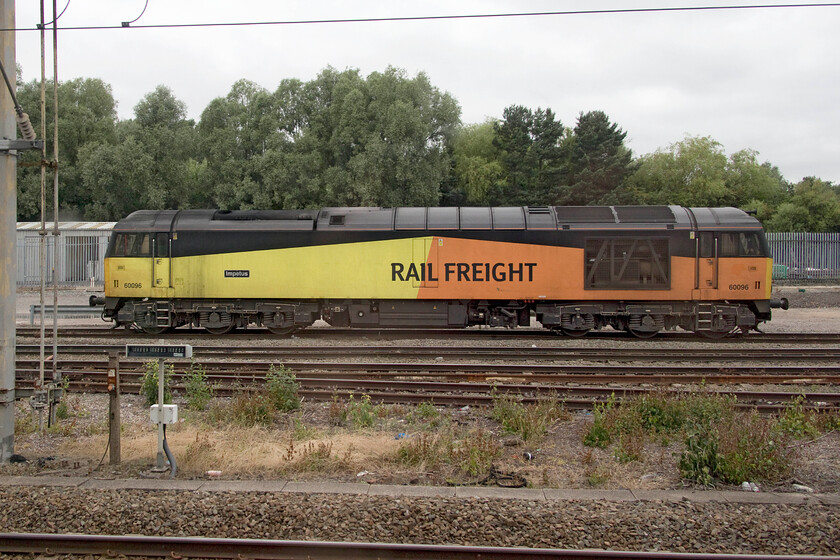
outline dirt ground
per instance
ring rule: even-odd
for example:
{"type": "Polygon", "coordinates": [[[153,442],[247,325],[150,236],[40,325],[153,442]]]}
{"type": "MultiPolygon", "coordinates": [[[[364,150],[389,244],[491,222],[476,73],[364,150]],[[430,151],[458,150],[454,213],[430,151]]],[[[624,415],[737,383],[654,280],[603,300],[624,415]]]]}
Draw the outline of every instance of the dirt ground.
{"type": "MultiPolygon", "coordinates": [[[[181,403],[180,415],[187,420],[169,428],[167,439],[179,466],[178,478],[273,479],[350,481],[387,484],[477,484],[487,478],[487,473],[457,473],[447,467],[426,468],[424,464],[408,467],[396,461],[402,447],[416,443],[416,438],[430,438],[452,427],[464,428],[469,437],[490,437],[503,448],[493,464],[497,472],[512,476],[532,487],[585,488],[675,489],[688,485],[680,478],[677,463],[682,445],[678,438],[648,438],[640,461],[619,462],[613,447],[601,449],[583,446],[583,436],[593,420],[590,412],[571,412],[552,425],[545,436],[529,444],[507,433],[482,409],[437,409],[439,416],[433,422],[417,422],[412,406],[384,406],[377,410],[375,425],[369,428],[337,427],[332,425],[329,403],[304,403],[303,409],[279,419],[271,428],[210,427],[181,403]]],[[[0,466],[0,475],[49,475],[119,477],[148,477],[155,461],[157,431],[148,421],[148,409],[139,396],[124,395],[122,405],[122,464],[114,468],[107,463],[107,395],[69,395],[69,417],[43,432],[37,431],[36,419],[22,402],[18,407],[18,432],[15,451],[27,459],[26,463],[0,466]]],[[[790,490],[793,484],[803,484],[819,492],[840,492],[840,433],[831,432],[816,439],[810,438],[790,443],[796,466],[790,478],[763,485],[763,490],[790,490]]]]}
{"type": "MultiPolygon", "coordinates": [[[[453,428],[461,428],[477,437],[489,437],[503,448],[494,465],[496,472],[508,474],[532,487],[667,489],[684,487],[677,468],[681,442],[653,438],[645,444],[642,461],[620,462],[611,448],[600,449],[583,446],[583,436],[593,420],[591,412],[573,412],[551,425],[546,436],[531,444],[505,433],[499,424],[489,418],[489,411],[475,408],[453,409],[440,408],[420,421],[415,407],[391,406],[376,409],[374,427],[356,428],[335,425],[333,403],[303,403],[302,410],[280,417],[271,428],[212,427],[201,414],[187,410],[181,399],[181,422],[170,429],[167,438],[179,465],[178,478],[205,478],[208,471],[221,471],[222,479],[279,478],[298,480],[329,480],[397,484],[476,484],[487,478],[487,473],[455,474],[447,468],[427,468],[423,463],[409,468],[396,460],[403,447],[453,428]]],[[[122,396],[122,464],[116,468],[107,464],[107,395],[70,394],[67,399],[67,416],[52,427],[39,432],[38,418],[24,401],[18,403],[15,449],[27,462],[0,465],[0,475],[30,474],[89,475],[106,477],[151,476],[156,454],[156,428],[149,423],[148,409],[139,395],[122,396]]],[[[840,332],[840,288],[780,288],[777,295],[790,298],[791,310],[774,310],[774,320],[763,329],[768,332],[840,332]]],[[[831,432],[814,439],[791,442],[790,452],[795,455],[795,469],[789,478],[764,485],[763,490],[790,490],[793,484],[803,484],[819,492],[840,492],[840,433],[831,432]]],[[[39,295],[27,293],[18,302],[19,320],[31,300],[39,295]]],[[[89,295],[81,291],[65,294],[62,302],[72,303],[89,295]]]]}

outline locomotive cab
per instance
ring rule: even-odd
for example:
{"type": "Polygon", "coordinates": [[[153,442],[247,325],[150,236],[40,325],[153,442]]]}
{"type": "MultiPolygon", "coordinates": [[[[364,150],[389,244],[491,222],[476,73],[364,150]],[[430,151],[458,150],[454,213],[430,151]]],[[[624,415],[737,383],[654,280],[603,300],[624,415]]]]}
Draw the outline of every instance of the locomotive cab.
{"type": "Polygon", "coordinates": [[[171,269],[172,240],[170,230],[175,211],[137,211],[118,223],[114,230],[105,257],[105,317],[117,319],[121,323],[136,323],[149,332],[162,331],[170,327],[168,313],[158,315],[155,300],[163,301],[163,307],[168,307],[165,301],[173,296],[171,269]],[[153,302],[145,306],[124,305],[128,301],[136,300],[153,302]],[[166,320],[161,320],[165,314],[166,320]]]}

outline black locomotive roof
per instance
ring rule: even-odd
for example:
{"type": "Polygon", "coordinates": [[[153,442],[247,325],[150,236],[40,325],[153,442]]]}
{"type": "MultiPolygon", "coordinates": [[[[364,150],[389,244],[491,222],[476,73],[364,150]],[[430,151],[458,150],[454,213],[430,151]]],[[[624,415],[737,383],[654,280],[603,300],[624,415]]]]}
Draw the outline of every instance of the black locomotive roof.
{"type": "Polygon", "coordinates": [[[240,210],[234,211],[212,210],[143,210],[132,213],[115,226],[115,231],[205,231],[209,230],[300,231],[327,231],[350,230],[380,231],[441,230],[527,230],[590,229],[594,227],[606,229],[625,229],[630,225],[635,228],[674,229],[698,228],[705,229],[743,227],[748,228],[762,227],[755,218],[736,208],[686,208],[678,206],[528,206],[522,207],[405,207],[391,208],[369,207],[335,207],[316,210],[240,210]]]}

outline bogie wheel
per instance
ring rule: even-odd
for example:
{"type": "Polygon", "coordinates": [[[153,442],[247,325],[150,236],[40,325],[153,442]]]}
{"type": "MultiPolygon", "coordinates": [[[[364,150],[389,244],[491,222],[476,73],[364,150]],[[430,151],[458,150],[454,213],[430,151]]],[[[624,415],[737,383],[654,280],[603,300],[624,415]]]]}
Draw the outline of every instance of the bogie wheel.
{"type": "Polygon", "coordinates": [[[225,326],[219,327],[203,327],[207,332],[214,335],[221,335],[229,333],[236,328],[235,324],[231,323],[231,324],[225,326]]]}
{"type": "Polygon", "coordinates": [[[562,328],[561,330],[563,334],[575,338],[580,338],[585,336],[592,329],[578,329],[562,328]]]}
{"type": "Polygon", "coordinates": [[[297,326],[285,327],[280,327],[270,326],[266,325],[266,327],[272,334],[284,336],[290,335],[299,329],[297,326]]]}
{"type": "Polygon", "coordinates": [[[628,331],[634,336],[641,339],[646,339],[655,337],[659,331],[655,330],[649,331],[629,328],[628,331]]]}
{"type": "Polygon", "coordinates": [[[705,338],[715,340],[726,338],[732,335],[734,331],[719,331],[701,330],[697,330],[696,333],[699,334],[705,338]]]}

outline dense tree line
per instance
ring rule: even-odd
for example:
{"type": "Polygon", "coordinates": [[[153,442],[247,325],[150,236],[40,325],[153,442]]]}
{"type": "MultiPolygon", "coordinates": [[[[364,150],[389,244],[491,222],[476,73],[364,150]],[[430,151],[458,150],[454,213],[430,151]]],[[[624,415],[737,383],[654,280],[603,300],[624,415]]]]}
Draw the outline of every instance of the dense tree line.
{"type": "MultiPolygon", "coordinates": [[[[433,86],[423,72],[413,77],[392,67],[363,78],[357,70],[324,69],[312,82],[284,79],[273,93],[246,79],[235,83],[227,95],[210,101],[197,123],[187,118],[187,107],[166,86],[159,86],[134,106],[134,119],[118,120],[111,86],[97,79],[80,79],[59,83],[61,213],[64,219],[115,220],[140,208],[310,208],[323,206],[679,204],[689,206],[735,206],[755,211],[772,231],[840,231],[840,187],[810,176],[792,185],[770,163],[759,163],[757,152],[747,149],[727,155],[720,144],[709,137],[688,137],[654,153],[635,158],[625,144],[626,133],[602,111],[581,112],[573,126],[564,126],[551,109],[509,105],[498,120],[462,125],[457,100],[433,86]]],[[[38,220],[40,211],[39,154],[24,153],[18,175],[18,219],[38,220]]],[[[39,83],[19,83],[17,96],[39,130],[39,83]]],[[[47,123],[52,123],[51,103],[47,103],[47,123]]]]}

